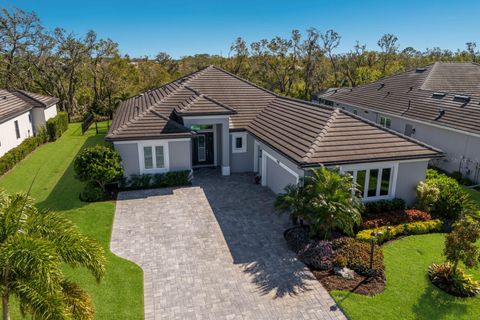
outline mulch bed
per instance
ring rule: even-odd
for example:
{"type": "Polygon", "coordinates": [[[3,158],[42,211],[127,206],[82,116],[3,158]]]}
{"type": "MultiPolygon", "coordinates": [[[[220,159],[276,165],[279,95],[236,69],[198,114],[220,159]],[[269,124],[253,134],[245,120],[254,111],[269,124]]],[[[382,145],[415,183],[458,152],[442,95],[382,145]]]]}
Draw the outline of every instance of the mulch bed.
{"type": "Polygon", "coordinates": [[[325,288],[328,292],[335,290],[349,291],[355,293],[369,296],[373,296],[380,293],[384,291],[385,287],[385,282],[383,279],[375,278],[368,278],[364,276],[360,275],[356,273],[354,279],[345,279],[330,272],[322,271],[318,271],[312,270],[312,272],[317,279],[325,288]]]}

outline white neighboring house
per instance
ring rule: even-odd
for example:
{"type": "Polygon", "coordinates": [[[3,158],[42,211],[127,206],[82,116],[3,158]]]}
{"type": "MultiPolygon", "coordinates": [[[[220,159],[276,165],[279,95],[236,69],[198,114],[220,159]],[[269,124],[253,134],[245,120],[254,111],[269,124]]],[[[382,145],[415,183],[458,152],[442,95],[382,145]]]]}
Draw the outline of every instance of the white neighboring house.
{"type": "Polygon", "coordinates": [[[451,172],[458,171],[475,183],[480,183],[480,64],[467,62],[437,62],[432,64],[379,80],[369,84],[362,85],[352,88],[331,88],[317,97],[320,104],[342,109],[386,127],[440,149],[445,152],[445,157],[432,160],[431,164],[451,172]]]}
{"type": "Polygon", "coordinates": [[[45,126],[47,120],[57,115],[57,108],[58,98],[46,96],[20,90],[12,90],[0,89],[0,157],[13,148],[19,145],[22,141],[31,136],[35,135],[40,127],[45,126]]]}

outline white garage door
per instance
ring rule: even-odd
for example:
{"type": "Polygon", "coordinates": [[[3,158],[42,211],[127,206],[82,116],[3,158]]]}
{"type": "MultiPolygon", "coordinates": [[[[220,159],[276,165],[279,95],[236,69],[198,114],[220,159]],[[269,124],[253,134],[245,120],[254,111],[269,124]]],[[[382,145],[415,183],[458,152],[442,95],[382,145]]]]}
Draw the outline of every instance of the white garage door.
{"type": "Polygon", "coordinates": [[[267,186],[276,194],[283,193],[286,186],[290,184],[297,184],[299,177],[297,173],[296,173],[283,163],[278,160],[263,150],[262,153],[262,185],[267,186]]]}

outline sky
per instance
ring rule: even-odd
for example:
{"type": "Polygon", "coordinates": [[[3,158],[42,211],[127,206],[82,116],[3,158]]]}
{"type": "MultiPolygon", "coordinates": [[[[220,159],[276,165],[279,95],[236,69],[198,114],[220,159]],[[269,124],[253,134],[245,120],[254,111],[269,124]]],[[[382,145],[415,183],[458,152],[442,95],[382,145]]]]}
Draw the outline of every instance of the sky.
{"type": "Polygon", "coordinates": [[[313,26],[322,32],[332,28],[342,36],[338,53],[350,51],[357,40],[367,45],[367,49],[377,49],[377,40],[385,33],[393,33],[399,38],[400,49],[411,46],[418,50],[435,47],[454,50],[464,48],[466,42],[475,41],[480,45],[480,1],[423,1],[419,0],[379,1],[268,0],[208,1],[136,1],[48,0],[0,0],[1,7],[16,7],[37,13],[45,27],[49,29],[60,27],[80,35],[90,30],[96,31],[99,37],[111,39],[119,44],[120,53],[134,57],[147,56],[154,57],[159,51],[167,52],[174,58],[201,53],[228,55],[232,42],[239,36],[250,42],[277,36],[288,37],[293,28],[303,32],[313,26]]]}

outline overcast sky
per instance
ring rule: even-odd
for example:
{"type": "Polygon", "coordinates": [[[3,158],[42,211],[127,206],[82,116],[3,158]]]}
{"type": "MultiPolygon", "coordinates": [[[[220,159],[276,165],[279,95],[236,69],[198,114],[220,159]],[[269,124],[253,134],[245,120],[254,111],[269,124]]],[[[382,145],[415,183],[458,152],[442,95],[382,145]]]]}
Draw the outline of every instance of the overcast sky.
{"type": "Polygon", "coordinates": [[[401,49],[410,46],[420,50],[437,46],[447,49],[463,49],[466,42],[473,41],[480,43],[480,1],[387,1],[310,1],[304,0],[240,1],[104,1],[96,0],[69,1],[39,0],[34,1],[16,0],[0,0],[3,7],[16,6],[37,13],[47,28],[59,27],[81,34],[91,29],[97,32],[101,37],[110,38],[119,44],[120,52],[135,57],[147,55],[154,56],[157,52],[164,51],[176,58],[197,53],[204,53],[228,55],[230,46],[236,37],[240,36],[249,42],[272,37],[276,35],[287,37],[292,29],[298,29],[303,32],[311,26],[323,31],[334,28],[343,37],[338,52],[350,51],[357,39],[371,49],[377,49],[376,41],[385,33],[392,33],[398,36],[401,49]]]}

